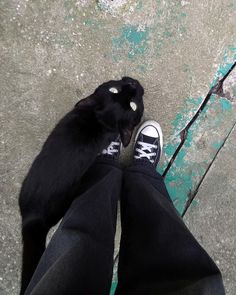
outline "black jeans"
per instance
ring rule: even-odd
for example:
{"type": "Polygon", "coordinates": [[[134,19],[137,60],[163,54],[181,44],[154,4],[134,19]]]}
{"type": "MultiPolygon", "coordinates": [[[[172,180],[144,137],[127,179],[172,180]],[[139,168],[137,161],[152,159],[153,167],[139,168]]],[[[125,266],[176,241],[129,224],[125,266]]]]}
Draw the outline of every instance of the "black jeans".
{"type": "Polygon", "coordinates": [[[25,294],[38,295],[108,295],[110,290],[113,266],[114,238],[116,227],[117,201],[121,198],[121,215],[122,231],[118,271],[118,284],[115,295],[133,295],[159,295],[171,294],[178,295],[220,295],[225,294],[220,272],[216,265],[191,234],[172,204],[162,178],[151,165],[135,164],[123,171],[115,160],[99,158],[82,179],[80,193],[77,199],[75,199],[49,244],[37,268],[25,294]]]}

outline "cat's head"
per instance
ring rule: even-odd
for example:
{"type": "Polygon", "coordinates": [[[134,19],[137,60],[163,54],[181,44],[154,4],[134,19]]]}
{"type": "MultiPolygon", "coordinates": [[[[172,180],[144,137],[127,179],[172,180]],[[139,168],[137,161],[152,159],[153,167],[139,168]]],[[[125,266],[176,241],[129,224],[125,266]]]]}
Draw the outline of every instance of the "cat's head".
{"type": "Polygon", "coordinates": [[[144,89],[138,81],[133,79],[129,77],[124,77],[120,80],[112,80],[102,84],[97,88],[93,94],[86,98],[78,102],[77,105],[84,108],[88,107],[94,109],[97,118],[99,122],[106,128],[111,131],[119,131],[123,145],[126,146],[129,144],[133,131],[135,127],[140,121],[142,117],[144,109],[143,100],[144,89]]]}

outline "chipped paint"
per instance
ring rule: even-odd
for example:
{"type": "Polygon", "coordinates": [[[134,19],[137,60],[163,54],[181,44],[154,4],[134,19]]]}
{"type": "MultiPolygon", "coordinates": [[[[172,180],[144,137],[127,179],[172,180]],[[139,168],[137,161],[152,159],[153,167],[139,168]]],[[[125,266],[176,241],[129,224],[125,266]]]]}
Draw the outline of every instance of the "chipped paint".
{"type": "Polygon", "coordinates": [[[148,48],[148,46],[147,42],[149,38],[149,28],[145,28],[138,26],[134,26],[126,25],[121,29],[120,36],[116,37],[113,37],[112,41],[113,49],[115,52],[126,49],[126,55],[128,59],[135,59],[136,55],[142,55],[147,52],[148,48]]]}
{"type": "Polygon", "coordinates": [[[218,68],[217,72],[211,85],[212,88],[215,84],[216,84],[218,80],[227,74],[227,73],[230,69],[233,63],[235,62],[236,58],[236,46],[229,45],[225,52],[224,51],[223,61],[218,68]]]}
{"type": "MultiPolygon", "coordinates": [[[[185,210],[188,199],[192,197],[194,193],[210,165],[227,138],[228,135],[236,122],[235,106],[233,102],[224,97],[220,97],[216,95],[212,95],[199,116],[188,131],[186,139],[166,176],[165,181],[168,190],[176,208],[182,214],[185,210]]],[[[177,114],[175,119],[172,124],[173,128],[173,135],[166,143],[164,147],[164,152],[165,162],[157,169],[161,174],[166,169],[167,165],[181,142],[180,133],[185,127],[199,108],[203,101],[203,96],[196,99],[190,98],[186,100],[185,108],[181,112],[177,114]]],[[[229,70],[235,62],[235,47],[230,46],[224,54],[223,62],[219,67],[211,85],[215,85],[219,79],[226,75],[229,70]]]]}
{"type": "Polygon", "coordinates": [[[189,130],[184,146],[180,150],[165,179],[166,185],[172,199],[178,200],[176,207],[179,212],[183,214],[188,198],[192,196],[206,171],[227,137],[228,134],[236,121],[236,116],[235,111],[232,110],[232,105],[229,107],[230,102],[224,98],[219,98],[213,95],[209,101],[210,107],[203,111],[201,115],[189,130]],[[216,142],[221,144],[216,150],[216,142]],[[215,108],[215,112],[211,112],[211,108],[215,108]],[[227,106],[222,108],[222,105],[227,106]]]}

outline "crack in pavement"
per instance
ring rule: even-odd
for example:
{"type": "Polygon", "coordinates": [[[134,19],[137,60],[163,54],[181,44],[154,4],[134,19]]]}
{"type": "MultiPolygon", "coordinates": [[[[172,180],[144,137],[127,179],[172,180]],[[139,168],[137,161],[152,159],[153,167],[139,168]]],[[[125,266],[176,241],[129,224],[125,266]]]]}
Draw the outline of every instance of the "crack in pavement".
{"type": "Polygon", "coordinates": [[[207,174],[217,157],[221,150],[224,146],[226,142],[230,136],[236,126],[236,122],[235,122],[229,132],[222,144],[221,146],[218,150],[211,162],[207,168],[204,174],[198,184],[193,194],[190,194],[188,201],[186,203],[184,210],[182,214],[182,218],[184,216],[192,202],[197,194],[199,189],[207,174]]]}
{"type": "MultiPolygon", "coordinates": [[[[165,179],[165,177],[172,166],[176,158],[184,144],[188,135],[188,132],[191,127],[198,118],[206,106],[212,94],[216,94],[217,95],[222,96],[223,90],[223,84],[226,79],[236,66],[236,62],[235,62],[224,76],[224,77],[219,80],[218,81],[209,91],[198,110],[197,111],[192,118],[185,127],[185,128],[181,130],[180,135],[179,133],[181,141],[174,153],[167,166],[162,175],[165,179]]],[[[184,210],[182,215],[183,217],[194,198],[199,188],[205,177],[216,157],[231,133],[233,129],[236,124],[236,121],[229,133],[225,139],[222,145],[217,152],[215,156],[207,168],[205,172],[196,189],[195,189],[193,193],[192,191],[187,202],[184,210]]]]}

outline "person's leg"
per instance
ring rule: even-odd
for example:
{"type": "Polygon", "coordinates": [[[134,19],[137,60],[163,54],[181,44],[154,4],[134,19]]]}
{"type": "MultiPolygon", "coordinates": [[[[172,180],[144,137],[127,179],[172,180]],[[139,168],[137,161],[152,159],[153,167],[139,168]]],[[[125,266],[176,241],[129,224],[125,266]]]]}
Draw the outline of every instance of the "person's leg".
{"type": "Polygon", "coordinates": [[[79,196],[75,199],[62,221],[45,251],[26,291],[24,295],[71,295],[75,294],[88,295],[104,295],[109,294],[111,284],[113,267],[114,238],[116,226],[117,202],[120,196],[122,172],[117,161],[111,158],[100,157],[83,178],[81,183],[79,196]]]}
{"type": "MultiPolygon", "coordinates": [[[[133,165],[126,170],[123,175],[123,183],[121,199],[121,212],[122,232],[118,271],[118,285],[115,295],[142,295],[164,295],[168,294],[181,295],[225,295],[220,272],[216,265],[204,250],[198,243],[188,229],[172,204],[168,194],[162,177],[155,170],[156,154],[158,154],[154,147],[158,145],[157,141],[151,145],[149,141],[149,147],[142,145],[146,148],[139,147],[139,150],[136,149],[136,160],[133,165]],[[150,155],[151,151],[153,156],[145,158],[145,153],[150,155]]],[[[140,140],[145,141],[145,137],[140,140]]]]}

